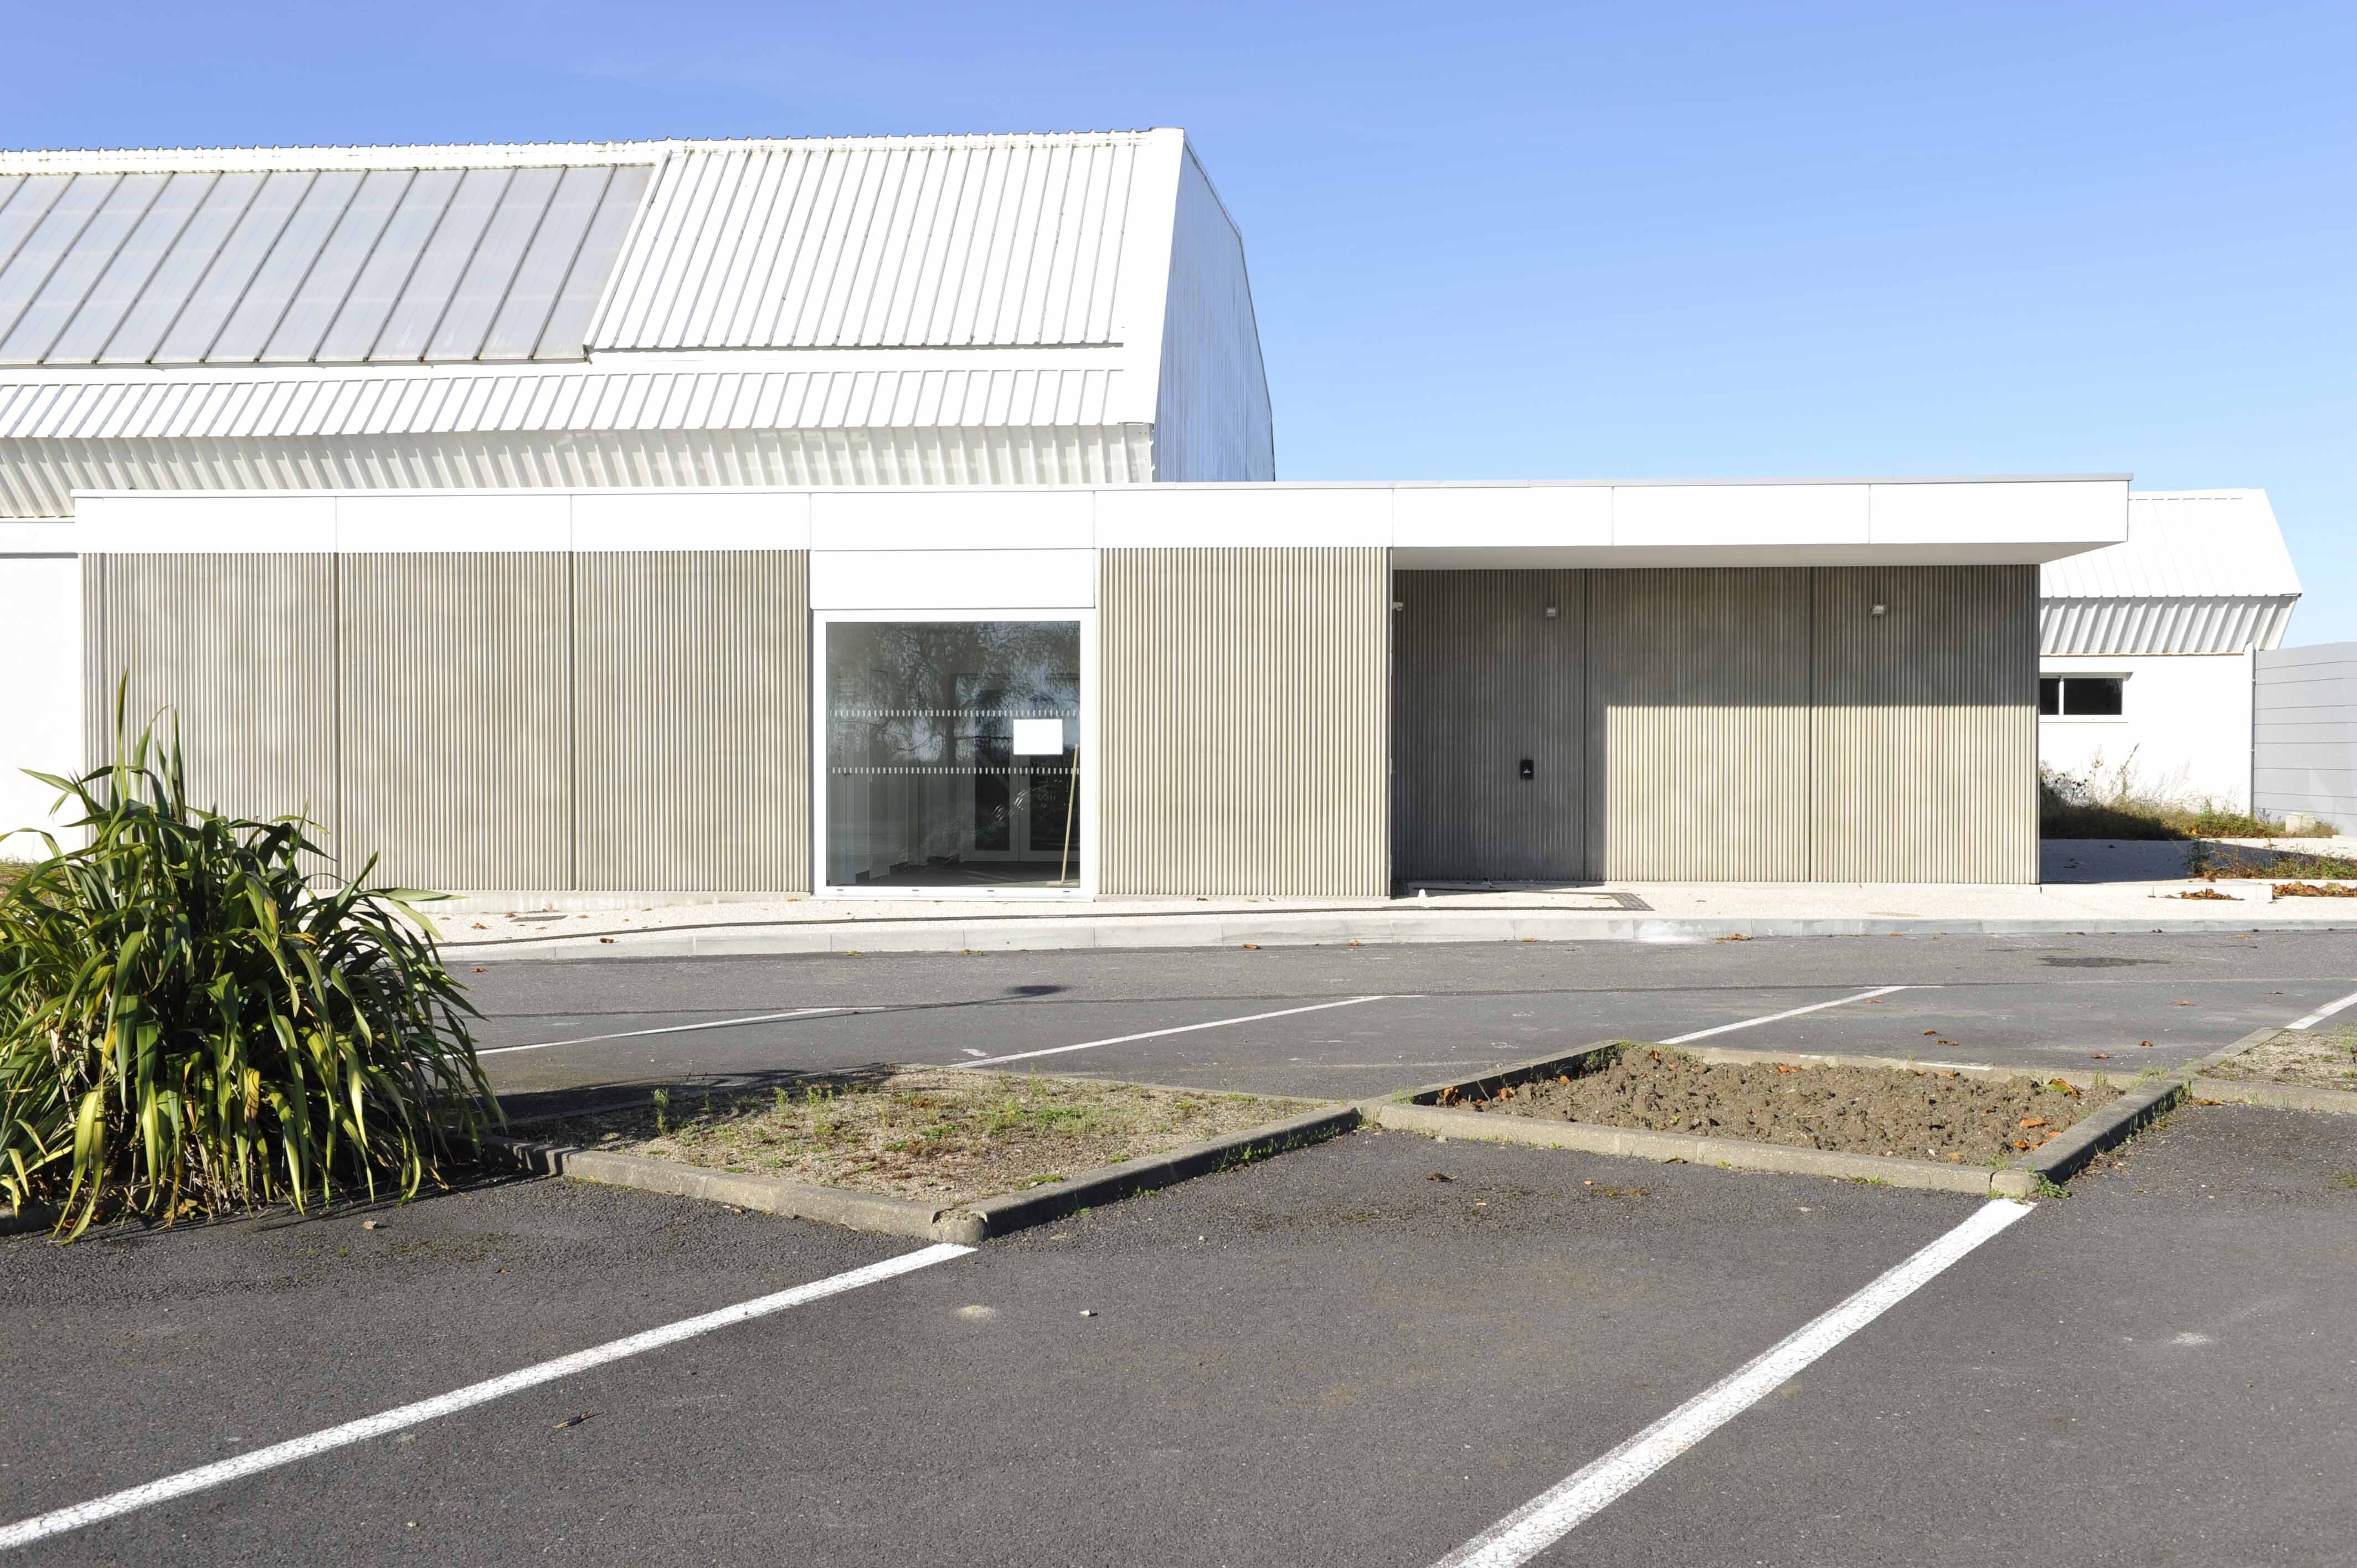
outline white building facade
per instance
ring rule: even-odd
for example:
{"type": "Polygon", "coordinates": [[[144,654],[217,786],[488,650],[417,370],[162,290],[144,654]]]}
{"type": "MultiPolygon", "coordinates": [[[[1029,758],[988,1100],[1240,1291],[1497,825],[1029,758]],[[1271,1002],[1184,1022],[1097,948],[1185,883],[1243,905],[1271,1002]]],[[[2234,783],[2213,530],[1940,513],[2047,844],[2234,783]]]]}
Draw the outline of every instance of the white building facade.
{"type": "MultiPolygon", "coordinates": [[[[1180,133],[549,146],[0,155],[0,636],[13,659],[0,766],[66,771],[107,754],[117,691],[133,718],[178,714],[199,798],[249,816],[308,815],[348,869],[446,889],[937,897],[1380,896],[1409,881],[1680,880],[2007,883],[2036,878],[2040,567],[2128,539],[2126,476],[1425,485],[1280,483],[1242,240],[1180,133]]],[[[37,822],[48,792],[10,782],[0,812],[37,822]]]]}
{"type": "Polygon", "coordinates": [[[2254,692],[2256,655],[2278,648],[2302,589],[2265,491],[2132,492],[2125,542],[2048,564],[2041,569],[2040,760],[2051,772],[2111,786],[2124,779],[2139,793],[2249,812],[2254,805],[2254,692]]]}

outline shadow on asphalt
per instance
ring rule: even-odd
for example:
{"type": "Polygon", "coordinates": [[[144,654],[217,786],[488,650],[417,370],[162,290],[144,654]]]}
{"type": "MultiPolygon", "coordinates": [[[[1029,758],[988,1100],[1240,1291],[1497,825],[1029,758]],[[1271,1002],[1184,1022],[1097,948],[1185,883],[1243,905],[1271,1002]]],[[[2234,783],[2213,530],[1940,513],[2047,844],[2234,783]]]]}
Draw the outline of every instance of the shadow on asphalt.
{"type": "Polygon", "coordinates": [[[510,1092],[500,1097],[511,1134],[528,1135],[533,1126],[552,1121],[651,1105],[660,1090],[673,1107],[735,1093],[764,1094],[784,1087],[805,1092],[818,1089],[870,1090],[899,1069],[894,1064],[878,1062],[856,1066],[813,1069],[788,1068],[631,1079],[546,1090],[510,1092]]]}

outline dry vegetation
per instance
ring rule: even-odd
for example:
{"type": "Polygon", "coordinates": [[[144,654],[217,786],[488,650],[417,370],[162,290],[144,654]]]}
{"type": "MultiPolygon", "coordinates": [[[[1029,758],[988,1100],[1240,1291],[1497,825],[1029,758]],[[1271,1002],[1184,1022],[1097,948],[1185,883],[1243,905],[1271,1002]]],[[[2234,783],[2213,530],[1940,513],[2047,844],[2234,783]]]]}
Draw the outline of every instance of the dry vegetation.
{"type": "Polygon", "coordinates": [[[575,1145],[904,1197],[963,1202],[1065,1179],[1077,1173],[1272,1122],[1315,1108],[1311,1101],[1066,1078],[885,1067],[673,1105],[661,1096],[653,1105],[551,1123],[544,1134],[575,1145]]]}
{"type": "Polygon", "coordinates": [[[2083,778],[2040,769],[2040,836],[2050,839],[2090,839],[2169,841],[2243,838],[2268,839],[2293,836],[2283,822],[2221,808],[2208,800],[2190,801],[2165,798],[2140,785],[2128,763],[2115,768],[2095,768],[2083,778]]]}

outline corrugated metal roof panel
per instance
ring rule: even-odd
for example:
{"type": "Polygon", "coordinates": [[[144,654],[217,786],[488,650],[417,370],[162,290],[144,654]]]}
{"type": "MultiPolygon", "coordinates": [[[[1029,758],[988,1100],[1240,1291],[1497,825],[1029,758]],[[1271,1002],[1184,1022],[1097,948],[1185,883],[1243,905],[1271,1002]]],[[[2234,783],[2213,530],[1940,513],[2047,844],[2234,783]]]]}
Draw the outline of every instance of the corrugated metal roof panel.
{"type": "Polygon", "coordinates": [[[534,369],[515,374],[398,375],[249,381],[0,383],[0,440],[192,439],[544,430],[906,428],[919,426],[1079,426],[1109,424],[1119,372],[1108,370],[949,370],[783,371],[554,371],[534,369]]]}
{"type": "Polygon", "coordinates": [[[2223,598],[2298,596],[2302,589],[2265,491],[2256,489],[2206,492],[2136,492],[2130,495],[2126,542],[2052,562],[2041,568],[2040,593],[2046,598],[2223,598]]]}
{"type": "Polygon", "coordinates": [[[1116,342],[1115,292],[1141,133],[932,141],[777,144],[682,149],[662,164],[644,217],[617,272],[613,298],[594,341],[600,349],[1095,345],[1116,342]]]}
{"type": "Polygon", "coordinates": [[[2229,653],[2276,648],[2285,634],[2297,595],[2270,597],[2047,598],[2040,603],[2040,653],[2055,656],[2229,653]]]}
{"type": "Polygon", "coordinates": [[[619,252],[649,171],[600,161],[585,166],[363,167],[322,155],[319,168],[99,170],[0,176],[0,363],[20,365],[295,363],[585,358],[587,322],[619,252]]]}

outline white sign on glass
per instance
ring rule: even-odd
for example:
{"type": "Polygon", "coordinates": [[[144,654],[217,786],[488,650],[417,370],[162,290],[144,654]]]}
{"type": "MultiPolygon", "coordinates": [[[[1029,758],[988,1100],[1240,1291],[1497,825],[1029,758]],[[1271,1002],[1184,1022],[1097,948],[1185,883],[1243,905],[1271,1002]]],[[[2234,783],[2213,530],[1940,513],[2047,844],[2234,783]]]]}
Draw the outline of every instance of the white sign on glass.
{"type": "Polygon", "coordinates": [[[1018,718],[1012,721],[1012,753],[1017,756],[1057,756],[1063,752],[1063,721],[1060,718],[1018,718]]]}

